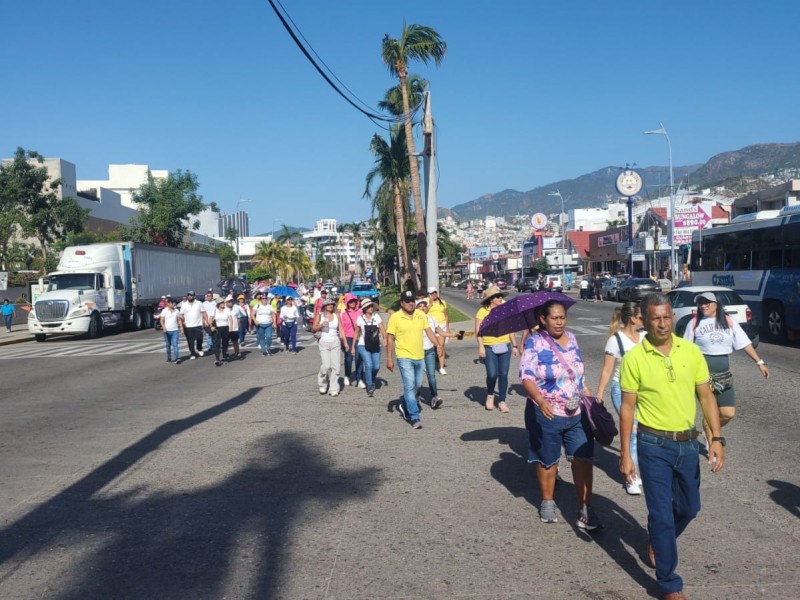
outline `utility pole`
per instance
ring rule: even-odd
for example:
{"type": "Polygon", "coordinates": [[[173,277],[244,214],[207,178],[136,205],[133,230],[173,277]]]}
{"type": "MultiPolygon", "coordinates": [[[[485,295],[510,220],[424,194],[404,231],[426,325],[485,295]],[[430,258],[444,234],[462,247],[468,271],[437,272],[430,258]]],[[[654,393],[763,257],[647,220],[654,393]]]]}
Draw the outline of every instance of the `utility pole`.
{"type": "Polygon", "coordinates": [[[424,144],[422,154],[425,185],[427,242],[426,255],[427,268],[425,285],[429,288],[438,288],[439,286],[437,209],[436,190],[436,155],[434,135],[434,123],[431,110],[431,101],[430,92],[426,91],[424,95],[423,138],[424,144]]]}

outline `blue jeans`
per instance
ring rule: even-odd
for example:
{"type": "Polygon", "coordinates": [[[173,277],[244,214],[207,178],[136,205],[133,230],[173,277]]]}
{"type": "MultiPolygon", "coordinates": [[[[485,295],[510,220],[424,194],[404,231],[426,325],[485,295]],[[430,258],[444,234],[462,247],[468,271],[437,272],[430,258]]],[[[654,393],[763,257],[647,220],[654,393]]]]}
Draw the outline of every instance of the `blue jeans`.
{"type": "Polygon", "coordinates": [[[281,338],[287,350],[289,349],[291,342],[291,350],[296,352],[296,342],[297,324],[295,320],[291,325],[287,325],[285,322],[281,324],[281,338]]]}
{"type": "Polygon", "coordinates": [[[507,352],[498,355],[494,353],[489,345],[484,345],[485,351],[486,383],[488,396],[492,396],[495,392],[495,386],[497,383],[497,393],[499,398],[499,402],[505,402],[508,386],[508,374],[510,366],[511,353],[511,344],[509,343],[507,352]]]}
{"type": "Polygon", "coordinates": [[[344,370],[345,378],[348,379],[352,382],[356,382],[360,381],[363,375],[364,367],[363,360],[358,351],[356,357],[353,357],[352,352],[353,344],[355,343],[353,338],[347,337],[346,339],[344,359],[344,370]]]}
{"type": "Polygon", "coordinates": [[[10,331],[11,330],[13,318],[13,314],[8,314],[10,315],[3,315],[6,329],[10,331]]]}
{"type": "Polygon", "coordinates": [[[413,423],[420,420],[419,406],[416,398],[417,390],[421,388],[424,368],[424,359],[417,360],[406,358],[396,358],[403,384],[403,400],[409,420],[413,423]]]}
{"type": "Polygon", "coordinates": [[[272,340],[272,324],[265,325],[259,324],[256,329],[257,341],[262,353],[270,352],[272,340]]]}
{"type": "Polygon", "coordinates": [[[240,345],[244,345],[245,341],[245,338],[249,323],[249,319],[245,317],[240,317],[239,322],[239,329],[238,333],[239,341],[240,345]]]}
{"type": "MultiPolygon", "coordinates": [[[[630,453],[638,474],[637,436],[638,426],[638,421],[634,417],[630,443],[630,453]]],[[[610,390],[612,402],[613,405],[618,414],[620,414],[622,397],[621,394],[620,382],[612,380],[610,384],[610,390]]]]}
{"type": "Polygon", "coordinates": [[[168,360],[173,360],[173,354],[174,356],[174,360],[179,360],[179,333],[178,329],[173,331],[164,331],[164,336],[166,347],[166,351],[168,360]]]}
{"type": "Polygon", "coordinates": [[[375,379],[380,368],[381,360],[381,351],[373,352],[367,351],[364,345],[357,345],[357,351],[360,359],[363,366],[365,383],[368,390],[375,388],[375,379]]]}
{"type": "Polygon", "coordinates": [[[436,348],[432,348],[425,351],[424,361],[425,365],[425,370],[430,390],[431,399],[438,396],[438,392],[436,379],[437,363],[437,359],[436,348]]]}
{"type": "Polygon", "coordinates": [[[682,590],[684,581],[675,572],[678,562],[677,539],[700,510],[700,472],[698,444],[696,440],[677,442],[638,430],[638,453],[640,470],[648,513],[648,530],[655,557],[657,582],[661,592],[665,594],[682,590]]]}

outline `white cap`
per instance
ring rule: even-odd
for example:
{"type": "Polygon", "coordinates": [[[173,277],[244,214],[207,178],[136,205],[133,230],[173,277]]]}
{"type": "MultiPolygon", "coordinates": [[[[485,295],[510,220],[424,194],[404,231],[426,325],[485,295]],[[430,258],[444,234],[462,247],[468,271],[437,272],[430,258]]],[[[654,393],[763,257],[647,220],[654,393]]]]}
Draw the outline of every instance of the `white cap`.
{"type": "Polygon", "coordinates": [[[435,292],[439,293],[438,292],[437,288],[433,287],[429,287],[427,290],[428,293],[430,294],[435,292]]]}

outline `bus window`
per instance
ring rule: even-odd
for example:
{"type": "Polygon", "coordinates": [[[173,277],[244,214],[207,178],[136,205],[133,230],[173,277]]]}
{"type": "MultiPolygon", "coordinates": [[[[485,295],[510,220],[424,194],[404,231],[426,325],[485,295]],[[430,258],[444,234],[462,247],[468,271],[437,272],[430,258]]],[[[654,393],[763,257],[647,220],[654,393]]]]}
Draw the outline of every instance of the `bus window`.
{"type": "Polygon", "coordinates": [[[718,271],[723,270],[724,264],[724,252],[722,236],[708,237],[703,239],[702,268],[703,271],[718,271]]]}

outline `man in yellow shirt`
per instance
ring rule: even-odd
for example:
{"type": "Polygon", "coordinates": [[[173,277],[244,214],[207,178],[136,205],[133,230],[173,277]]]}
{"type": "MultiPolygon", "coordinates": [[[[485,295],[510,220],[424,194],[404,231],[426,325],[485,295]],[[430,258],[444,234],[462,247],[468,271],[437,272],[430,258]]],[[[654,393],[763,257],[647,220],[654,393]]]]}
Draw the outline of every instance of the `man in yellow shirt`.
{"type": "Polygon", "coordinates": [[[630,452],[630,439],[635,411],[638,411],[637,454],[648,512],[648,529],[650,540],[648,558],[656,569],[657,583],[665,600],[684,599],[682,578],[674,572],[678,562],[677,539],[700,510],[700,482],[699,449],[697,439],[695,393],[699,399],[704,416],[712,431],[708,455],[712,473],[718,472],[723,466],[725,440],[720,433],[719,410],[709,384],[710,378],[706,362],[698,347],[672,333],[674,315],[668,298],[662,293],[647,295],[640,305],[647,334],[642,343],[626,353],[622,360],[620,379],[622,402],[620,413],[621,462],[620,470],[629,482],[637,474],[630,452]]]}
{"type": "Polygon", "coordinates": [[[430,327],[426,314],[415,308],[415,297],[412,291],[404,291],[400,297],[401,309],[390,316],[386,329],[388,340],[386,351],[386,365],[388,370],[393,372],[395,355],[403,384],[403,399],[400,404],[401,413],[411,424],[413,429],[421,429],[422,425],[419,416],[419,405],[417,399],[417,391],[422,385],[424,366],[424,356],[423,335],[427,335],[429,339],[437,348],[437,352],[441,353],[442,349],[430,327]]]}

